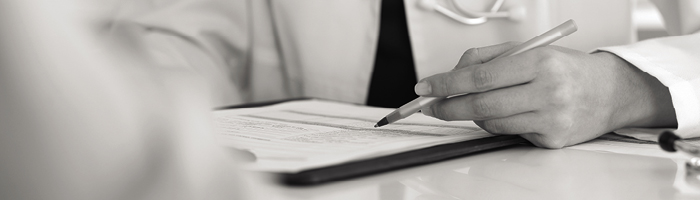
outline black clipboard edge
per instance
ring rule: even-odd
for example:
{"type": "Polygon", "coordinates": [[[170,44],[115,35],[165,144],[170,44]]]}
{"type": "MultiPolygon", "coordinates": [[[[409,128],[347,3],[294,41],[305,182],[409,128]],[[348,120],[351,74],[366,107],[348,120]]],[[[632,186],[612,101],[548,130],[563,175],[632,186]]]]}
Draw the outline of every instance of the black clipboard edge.
{"type": "Polygon", "coordinates": [[[287,185],[296,186],[305,186],[357,177],[425,164],[441,161],[491,149],[529,142],[520,136],[509,135],[507,136],[497,136],[441,145],[395,154],[380,157],[357,161],[331,166],[294,173],[283,173],[279,174],[279,181],[287,185]]]}

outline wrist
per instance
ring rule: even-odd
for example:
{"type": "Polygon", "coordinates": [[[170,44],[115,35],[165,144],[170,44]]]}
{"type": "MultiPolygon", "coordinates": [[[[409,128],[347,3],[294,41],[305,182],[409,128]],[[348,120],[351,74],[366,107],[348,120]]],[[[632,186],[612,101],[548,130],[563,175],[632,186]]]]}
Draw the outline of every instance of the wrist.
{"type": "Polygon", "coordinates": [[[639,69],[630,63],[611,53],[605,52],[594,53],[601,58],[612,69],[614,93],[612,99],[613,103],[610,121],[610,132],[622,128],[673,128],[677,126],[676,117],[669,90],[658,79],[639,69]]]}

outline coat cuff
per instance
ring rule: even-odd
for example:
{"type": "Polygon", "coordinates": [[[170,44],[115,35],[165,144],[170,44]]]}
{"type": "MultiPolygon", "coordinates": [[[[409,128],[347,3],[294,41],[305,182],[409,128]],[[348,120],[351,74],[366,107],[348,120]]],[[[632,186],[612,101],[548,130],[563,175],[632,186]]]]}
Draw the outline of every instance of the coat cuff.
{"type": "MultiPolygon", "coordinates": [[[[676,133],[683,138],[696,137],[700,137],[700,34],[672,37],[649,40],[629,45],[600,48],[598,50],[612,53],[632,64],[641,70],[655,77],[669,89],[675,111],[678,124],[676,133]]],[[[621,134],[628,135],[629,131],[616,131],[621,134]]],[[[639,135],[636,136],[629,135],[639,139],[639,135]]]]}

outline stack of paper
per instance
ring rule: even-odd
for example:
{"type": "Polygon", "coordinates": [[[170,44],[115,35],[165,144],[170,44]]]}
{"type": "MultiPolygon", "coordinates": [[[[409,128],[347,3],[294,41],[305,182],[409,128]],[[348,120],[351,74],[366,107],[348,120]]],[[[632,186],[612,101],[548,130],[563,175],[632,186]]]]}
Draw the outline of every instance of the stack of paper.
{"type": "Polygon", "coordinates": [[[250,150],[258,159],[248,167],[256,170],[291,173],[358,160],[392,154],[444,144],[493,136],[480,128],[470,121],[446,122],[425,116],[419,113],[393,124],[378,128],[372,126],[393,109],[377,108],[316,100],[306,100],[283,103],[264,107],[215,111],[215,119],[222,141],[236,148],[250,150]]]}

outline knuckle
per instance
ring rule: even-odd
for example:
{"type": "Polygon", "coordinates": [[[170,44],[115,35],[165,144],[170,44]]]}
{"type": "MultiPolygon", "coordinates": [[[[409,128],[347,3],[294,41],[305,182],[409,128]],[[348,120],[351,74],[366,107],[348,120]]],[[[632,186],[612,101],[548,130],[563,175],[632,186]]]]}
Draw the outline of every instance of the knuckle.
{"type": "Polygon", "coordinates": [[[462,56],[463,58],[467,58],[471,60],[473,60],[473,58],[477,58],[479,55],[479,49],[477,48],[470,48],[464,52],[462,56]]]}
{"type": "Polygon", "coordinates": [[[563,64],[561,60],[562,57],[560,52],[554,49],[550,48],[538,48],[538,49],[534,54],[539,58],[538,62],[540,66],[545,67],[549,69],[558,69],[555,67],[561,67],[563,64]]]}
{"type": "Polygon", "coordinates": [[[541,55],[548,56],[553,56],[559,52],[559,51],[553,48],[550,47],[552,46],[545,46],[543,47],[537,48],[537,52],[541,55]]]}
{"type": "Polygon", "coordinates": [[[478,67],[480,68],[475,68],[472,74],[472,78],[473,84],[476,90],[480,92],[488,90],[492,88],[494,84],[494,74],[488,70],[484,68],[478,67]]]}
{"type": "Polygon", "coordinates": [[[548,93],[549,98],[550,102],[553,106],[562,106],[568,104],[572,99],[572,88],[563,84],[554,84],[550,89],[548,93]]]}
{"type": "Polygon", "coordinates": [[[546,68],[544,69],[553,70],[557,69],[557,67],[561,66],[561,64],[558,58],[555,57],[550,55],[547,55],[540,58],[540,66],[546,68]]]}
{"type": "Polygon", "coordinates": [[[479,48],[470,48],[463,53],[461,58],[458,64],[455,68],[456,69],[460,69],[469,66],[483,63],[483,60],[480,55],[479,48]]]}

